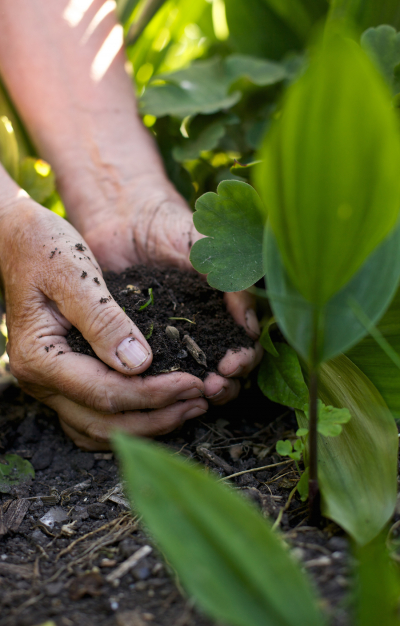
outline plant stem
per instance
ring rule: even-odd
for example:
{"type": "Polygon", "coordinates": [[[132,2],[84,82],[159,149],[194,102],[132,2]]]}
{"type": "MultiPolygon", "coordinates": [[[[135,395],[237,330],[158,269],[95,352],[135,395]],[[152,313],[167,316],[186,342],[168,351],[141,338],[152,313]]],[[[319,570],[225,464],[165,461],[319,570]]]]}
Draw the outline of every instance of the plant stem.
{"type": "Polygon", "coordinates": [[[314,310],[313,329],[313,333],[310,364],[309,393],[310,397],[309,406],[309,520],[311,525],[319,525],[321,519],[320,508],[320,496],[318,480],[318,458],[317,441],[318,435],[317,431],[318,415],[318,353],[320,312],[318,307],[314,310]]]}

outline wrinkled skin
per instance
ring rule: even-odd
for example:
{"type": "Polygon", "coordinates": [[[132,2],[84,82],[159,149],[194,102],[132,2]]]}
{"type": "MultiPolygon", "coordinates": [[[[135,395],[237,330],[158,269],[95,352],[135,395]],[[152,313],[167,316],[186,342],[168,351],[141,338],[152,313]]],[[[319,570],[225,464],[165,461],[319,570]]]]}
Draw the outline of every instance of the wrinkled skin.
{"type": "MultiPolygon", "coordinates": [[[[136,435],[153,436],[169,432],[186,420],[204,414],[210,402],[221,405],[235,397],[240,389],[239,376],[246,376],[261,358],[261,346],[226,355],[219,364],[219,374],[211,373],[204,382],[188,374],[175,373],[142,379],[139,375],[151,364],[152,355],[146,339],[113,300],[99,302],[110,297],[99,268],[119,271],[137,262],[159,267],[173,266],[193,271],[188,260],[191,243],[201,236],[194,230],[191,211],[167,179],[153,139],[140,122],[131,80],[124,70],[125,59],[122,47],[113,50],[100,79],[93,77],[93,63],[111,32],[123,35],[111,10],[96,22],[103,8],[103,0],[76,3],[73,20],[66,15],[67,0],[14,0],[1,6],[0,72],[40,155],[52,164],[70,224],[23,196],[4,170],[0,170],[0,275],[6,299],[10,365],[22,388],[57,411],[65,432],[83,449],[108,449],[110,432],[117,427],[136,435]],[[79,329],[103,362],[71,351],[65,338],[71,323],[79,329]],[[82,243],[86,250],[79,254],[74,244],[82,243]],[[81,279],[82,270],[87,272],[87,278],[81,279]]],[[[260,334],[251,298],[246,292],[226,295],[227,308],[254,340],[260,334]]]]}

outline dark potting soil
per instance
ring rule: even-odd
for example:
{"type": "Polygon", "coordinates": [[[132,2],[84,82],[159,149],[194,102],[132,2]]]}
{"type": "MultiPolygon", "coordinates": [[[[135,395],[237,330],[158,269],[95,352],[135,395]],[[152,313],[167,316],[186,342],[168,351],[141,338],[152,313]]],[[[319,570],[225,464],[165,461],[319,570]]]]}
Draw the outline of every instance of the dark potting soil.
{"type": "MultiPolygon", "coordinates": [[[[160,270],[143,266],[135,266],[119,274],[105,272],[104,279],[112,296],[117,303],[134,322],[147,339],[153,353],[153,362],[143,375],[151,375],[180,370],[204,379],[207,372],[217,371],[217,365],[228,349],[237,350],[241,347],[250,347],[255,344],[247,335],[244,329],[236,324],[226,310],[222,293],[210,287],[199,275],[172,269],[160,270]],[[193,351],[187,341],[187,335],[193,340],[204,354],[205,358],[193,351]],[[166,331],[167,326],[177,330],[175,339],[172,331],[166,331]]],[[[74,351],[97,357],[86,340],[75,327],[68,332],[67,341],[74,351]]]]}
{"type": "MultiPolygon", "coordinates": [[[[0,626],[38,626],[49,620],[60,626],[218,626],[194,607],[193,601],[184,594],[176,576],[134,515],[129,512],[121,490],[117,464],[112,452],[91,453],[78,450],[62,431],[53,412],[12,386],[0,396],[0,452],[16,453],[31,461],[36,471],[35,478],[5,494],[0,494],[0,626]],[[134,567],[114,579],[119,566],[144,545],[153,549],[134,567]]],[[[307,522],[307,506],[300,501],[297,492],[289,502],[289,496],[299,476],[292,460],[284,464],[275,451],[276,440],[292,436],[297,427],[293,412],[268,401],[259,391],[254,372],[236,400],[222,407],[211,407],[206,418],[190,420],[180,429],[160,439],[172,450],[201,463],[220,477],[246,471],[229,481],[236,492],[249,499],[271,523],[276,522],[295,557],[309,574],[322,599],[321,604],[329,616],[331,626],[348,626],[352,623],[347,607],[349,579],[349,553],[347,539],[335,524],[328,522],[322,530],[310,527],[307,522]]]]}

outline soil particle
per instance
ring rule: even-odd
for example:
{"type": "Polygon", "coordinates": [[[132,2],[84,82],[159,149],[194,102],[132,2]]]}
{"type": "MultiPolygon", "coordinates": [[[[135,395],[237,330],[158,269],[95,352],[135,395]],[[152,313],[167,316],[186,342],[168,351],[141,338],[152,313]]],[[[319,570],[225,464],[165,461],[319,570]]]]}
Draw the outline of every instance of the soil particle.
{"type": "MultiPolygon", "coordinates": [[[[190,373],[202,379],[211,371],[216,371],[219,362],[229,349],[236,351],[243,347],[251,347],[255,344],[247,335],[244,329],[236,324],[226,310],[222,293],[212,288],[198,275],[172,269],[162,270],[140,266],[135,266],[120,274],[109,272],[104,273],[105,282],[113,298],[138,327],[146,338],[153,352],[153,362],[143,375],[151,375],[173,371],[182,371],[190,373]]],[[[67,341],[73,350],[97,358],[90,346],[75,327],[68,332],[67,341]]],[[[99,302],[107,302],[107,298],[102,298],[99,302]]]]}

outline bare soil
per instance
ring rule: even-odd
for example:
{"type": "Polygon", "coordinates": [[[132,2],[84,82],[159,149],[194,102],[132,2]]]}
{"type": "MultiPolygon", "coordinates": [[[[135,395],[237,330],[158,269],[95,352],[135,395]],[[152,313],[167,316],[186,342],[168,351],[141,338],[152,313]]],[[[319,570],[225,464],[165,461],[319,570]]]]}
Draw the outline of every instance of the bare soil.
{"type": "MultiPolygon", "coordinates": [[[[111,453],[91,453],[79,451],[63,434],[54,413],[15,388],[10,388],[0,398],[0,452],[13,452],[31,460],[37,475],[30,482],[0,496],[0,626],[35,626],[49,620],[60,626],[217,626],[195,609],[192,600],[185,595],[176,576],[126,506],[120,489],[117,463],[111,453]],[[113,583],[113,572],[142,546],[152,546],[152,552],[113,583]],[[51,527],[42,520],[48,516],[58,519],[51,527]]],[[[322,597],[322,603],[334,626],[348,626],[350,622],[346,608],[349,579],[348,541],[336,525],[329,523],[322,530],[308,526],[306,505],[295,494],[289,503],[288,497],[299,476],[293,462],[277,465],[283,460],[274,452],[276,441],[296,429],[293,413],[268,401],[258,390],[254,374],[245,384],[240,397],[225,407],[211,408],[205,420],[192,420],[181,429],[161,439],[173,450],[196,460],[221,476],[244,472],[230,481],[234,489],[257,505],[264,516],[278,523],[294,554],[302,563],[322,597]]]]}

